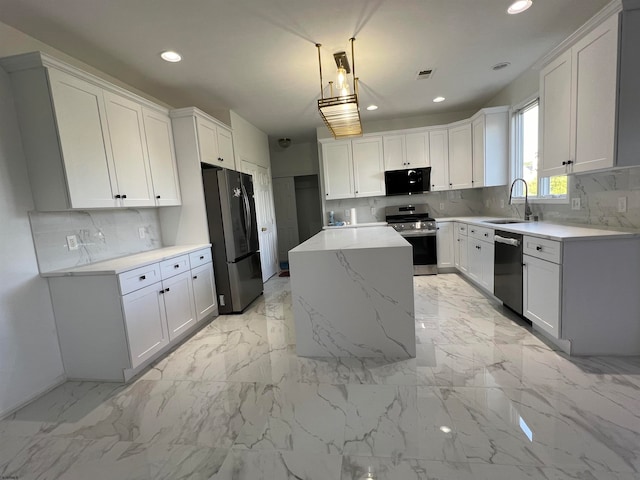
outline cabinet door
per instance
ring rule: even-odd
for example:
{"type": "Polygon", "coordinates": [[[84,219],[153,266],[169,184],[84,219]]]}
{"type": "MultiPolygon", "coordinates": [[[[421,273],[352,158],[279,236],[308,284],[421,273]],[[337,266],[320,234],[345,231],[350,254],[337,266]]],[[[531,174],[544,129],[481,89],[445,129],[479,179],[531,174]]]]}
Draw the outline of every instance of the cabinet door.
{"type": "Polygon", "coordinates": [[[449,186],[454,189],[468,188],[472,188],[472,136],[471,123],[449,129],[449,186]]]}
{"type": "Polygon", "coordinates": [[[193,269],[191,272],[197,319],[199,321],[211,314],[217,308],[215,283],[212,262],[193,269]]]}
{"type": "Polygon", "coordinates": [[[449,189],[449,155],[448,132],[445,128],[444,130],[434,130],[429,132],[429,156],[431,164],[431,188],[433,191],[449,189]]]}
{"type": "Polygon", "coordinates": [[[480,259],[481,267],[480,284],[491,293],[493,293],[494,287],[494,260],[495,256],[494,251],[494,247],[493,243],[481,241],[479,242],[480,250],[480,259]]]}
{"type": "Polygon", "coordinates": [[[472,238],[468,238],[468,273],[469,277],[477,283],[481,283],[482,271],[482,267],[481,248],[482,250],[481,242],[472,238]]]}
{"type": "Polygon", "coordinates": [[[117,182],[117,194],[121,195],[122,205],[127,207],[140,206],[155,206],[144,129],[142,109],[141,105],[118,95],[105,91],[104,93],[111,146],[117,182]]]}
{"type": "Polygon", "coordinates": [[[224,164],[225,168],[235,169],[235,161],[232,136],[232,132],[220,127],[217,127],[218,152],[220,158],[220,162],[224,164]]]}
{"type": "Polygon", "coordinates": [[[437,266],[440,268],[454,267],[453,240],[453,222],[437,222],[437,266]]]}
{"type": "Polygon", "coordinates": [[[406,163],[408,167],[415,168],[420,168],[430,166],[429,151],[429,136],[428,132],[421,132],[419,133],[413,133],[405,135],[406,155],[406,163]]]}
{"type": "Polygon", "coordinates": [[[162,296],[163,292],[161,283],[157,283],[123,296],[122,301],[132,366],[133,369],[152,356],[169,342],[167,328],[165,307],[162,296]]]}
{"type": "Polygon", "coordinates": [[[407,165],[405,146],[405,135],[386,135],[383,137],[384,163],[384,169],[385,171],[406,169],[407,165]]]}
{"type": "Polygon", "coordinates": [[[355,186],[355,197],[379,196],[385,195],[384,172],[384,168],[382,150],[382,137],[370,137],[356,140],[352,140],[352,149],[355,186]]]}
{"type": "Polygon", "coordinates": [[[469,238],[465,235],[459,235],[458,240],[459,261],[459,265],[458,267],[461,272],[467,274],[469,269],[469,238]]]}
{"type": "Polygon", "coordinates": [[[539,176],[544,177],[559,175],[566,173],[566,162],[571,160],[571,129],[572,125],[571,100],[571,51],[569,50],[563,54],[540,71],[540,84],[539,121],[540,127],[539,132],[539,176]]]}
{"type": "Polygon", "coordinates": [[[197,322],[194,299],[194,294],[192,288],[191,272],[187,271],[163,281],[162,284],[164,291],[163,295],[167,321],[169,340],[172,341],[197,322]]]}
{"type": "Polygon", "coordinates": [[[598,169],[614,167],[614,152],[617,76],[618,32],[618,16],[614,15],[579,41],[572,49],[573,82],[574,86],[573,101],[575,108],[575,163],[572,167],[572,172],[583,172],[598,169]]]}
{"type": "Polygon", "coordinates": [[[523,254],[523,314],[537,326],[559,339],[560,335],[560,310],[561,288],[561,269],[560,265],[523,254]]]}
{"type": "Polygon", "coordinates": [[[326,199],[354,198],[354,190],[353,165],[351,147],[351,141],[346,140],[323,144],[322,148],[324,183],[326,199]]]}
{"type": "Polygon", "coordinates": [[[177,167],[170,118],[163,113],[143,108],[144,124],[146,143],[148,151],[155,202],[156,206],[168,206],[181,204],[177,167]]]}
{"type": "Polygon", "coordinates": [[[102,89],[70,75],[50,68],[48,73],[65,172],[71,208],[97,208],[104,207],[113,208],[119,205],[114,197],[116,180],[110,147],[108,129],[103,129],[107,124],[102,89]]]}
{"type": "Polygon", "coordinates": [[[224,167],[226,166],[224,161],[220,161],[218,145],[218,138],[216,125],[206,120],[199,118],[196,120],[198,139],[198,145],[200,153],[200,161],[212,165],[224,167]]]}
{"type": "Polygon", "coordinates": [[[482,115],[472,122],[472,165],[472,183],[473,187],[483,187],[485,178],[485,119],[484,115],[482,115]]]}

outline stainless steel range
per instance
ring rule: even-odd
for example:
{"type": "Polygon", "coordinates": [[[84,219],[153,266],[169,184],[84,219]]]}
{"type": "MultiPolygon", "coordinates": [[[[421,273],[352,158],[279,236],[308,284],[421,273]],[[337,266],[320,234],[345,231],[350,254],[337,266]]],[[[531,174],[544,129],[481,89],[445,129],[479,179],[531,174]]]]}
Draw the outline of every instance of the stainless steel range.
{"type": "Polygon", "coordinates": [[[437,274],[437,255],[436,232],[436,221],[428,215],[428,205],[406,205],[402,206],[385,207],[385,220],[413,246],[413,255],[414,275],[428,275],[437,274]]]}

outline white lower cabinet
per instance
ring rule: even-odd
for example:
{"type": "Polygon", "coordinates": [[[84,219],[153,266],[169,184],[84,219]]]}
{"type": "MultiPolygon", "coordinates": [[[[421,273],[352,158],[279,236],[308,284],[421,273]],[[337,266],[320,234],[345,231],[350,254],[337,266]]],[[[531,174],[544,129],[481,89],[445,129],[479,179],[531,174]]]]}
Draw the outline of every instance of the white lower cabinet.
{"type": "Polygon", "coordinates": [[[454,222],[437,222],[437,268],[449,268],[454,266],[454,248],[453,241],[454,227],[454,222]]]}
{"type": "Polygon", "coordinates": [[[561,273],[561,265],[527,255],[523,255],[523,315],[539,327],[556,338],[560,338],[561,273]]]}
{"type": "Polygon", "coordinates": [[[65,371],[69,379],[120,381],[127,381],[141,371],[144,367],[195,328],[199,321],[218,315],[210,247],[186,254],[164,257],[161,262],[137,266],[120,273],[109,273],[109,266],[92,273],[85,272],[81,275],[70,274],[49,278],[49,282],[65,371]]]}
{"type": "Polygon", "coordinates": [[[467,225],[465,224],[456,222],[454,232],[454,263],[456,268],[463,273],[467,273],[468,269],[468,240],[467,225]]]}
{"type": "Polygon", "coordinates": [[[463,274],[475,283],[482,287],[492,294],[494,285],[494,259],[493,230],[489,228],[456,222],[453,231],[454,266],[463,274]]]}

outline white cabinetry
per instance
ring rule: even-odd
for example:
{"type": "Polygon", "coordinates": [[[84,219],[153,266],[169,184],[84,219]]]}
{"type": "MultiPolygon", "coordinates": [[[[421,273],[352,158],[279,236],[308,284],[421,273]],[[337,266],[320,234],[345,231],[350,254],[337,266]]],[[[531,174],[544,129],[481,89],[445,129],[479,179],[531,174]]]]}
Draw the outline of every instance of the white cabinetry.
{"type": "Polygon", "coordinates": [[[589,32],[571,47],[543,68],[540,74],[540,110],[541,134],[539,139],[541,156],[540,176],[546,176],[583,172],[614,167],[615,120],[617,76],[618,36],[618,18],[617,13],[589,32]]]}
{"type": "Polygon", "coordinates": [[[529,255],[523,255],[523,315],[539,327],[558,339],[560,334],[561,270],[561,265],[540,259],[529,255]]]}
{"type": "Polygon", "coordinates": [[[384,179],[384,164],[382,150],[382,137],[374,136],[351,140],[331,141],[322,143],[322,155],[325,197],[329,200],[334,199],[375,196],[381,196],[385,194],[384,179]]]}
{"type": "Polygon", "coordinates": [[[406,169],[406,140],[405,135],[401,134],[396,135],[384,135],[383,138],[384,160],[384,170],[386,171],[406,169]]]}
{"type": "Polygon", "coordinates": [[[454,247],[453,243],[454,235],[454,226],[455,222],[437,222],[437,268],[450,268],[454,266],[454,247]]]}
{"type": "Polygon", "coordinates": [[[454,229],[454,262],[455,266],[460,272],[465,273],[468,271],[468,234],[467,225],[456,221],[454,229]]]}
{"type": "Polygon", "coordinates": [[[494,259],[493,230],[488,228],[469,225],[468,230],[469,241],[468,246],[468,275],[471,279],[491,293],[493,294],[494,280],[494,259]]]}
{"type": "Polygon", "coordinates": [[[429,132],[425,131],[424,132],[406,133],[406,167],[413,168],[420,168],[430,166],[429,149],[429,132]]]}
{"type": "Polygon", "coordinates": [[[504,185],[508,184],[508,156],[509,128],[508,107],[496,107],[481,110],[472,120],[472,183],[473,187],[484,187],[504,185]]]}
{"type": "Polygon", "coordinates": [[[156,206],[164,206],[181,205],[181,199],[171,121],[168,114],[143,107],[143,114],[146,142],[151,172],[153,188],[156,206]]]}
{"type": "Polygon", "coordinates": [[[382,151],[382,137],[366,137],[351,141],[354,176],[355,197],[381,196],[385,194],[384,173],[384,167],[382,151]]]}
{"type": "Polygon", "coordinates": [[[449,187],[455,189],[472,188],[472,131],[471,122],[467,122],[450,127],[448,131],[449,149],[449,187]]]}
{"type": "Polygon", "coordinates": [[[234,170],[236,169],[233,151],[232,135],[229,129],[217,123],[212,119],[205,116],[199,113],[196,117],[198,145],[200,152],[201,162],[217,166],[234,170]]]}
{"type": "Polygon", "coordinates": [[[217,315],[210,247],[187,254],[172,256],[163,261],[134,268],[118,273],[106,261],[93,271],[84,271],[79,275],[72,274],[49,278],[50,287],[65,370],[68,378],[120,381],[128,381],[146,365],[194,329],[197,321],[217,315]]]}
{"type": "Polygon", "coordinates": [[[450,188],[449,179],[449,149],[448,132],[445,128],[438,130],[433,130],[429,131],[429,156],[431,163],[431,191],[445,190],[450,188]]]}
{"type": "Polygon", "coordinates": [[[429,166],[429,131],[423,131],[403,134],[383,135],[384,167],[385,171],[392,170],[398,170],[410,168],[420,168],[429,166]]]}
{"type": "MultiPolygon", "coordinates": [[[[0,64],[10,73],[36,209],[49,211],[79,208],[108,208],[156,206],[148,147],[152,144],[158,150],[153,138],[153,125],[148,136],[146,131],[143,109],[166,115],[167,110],[124,90],[39,52],[0,59],[0,64]]],[[[179,192],[173,192],[172,204],[179,204],[179,192]]],[[[173,152],[169,150],[161,152],[173,161],[173,152]]],[[[159,167],[156,173],[160,180],[163,172],[159,167]]],[[[173,148],[170,143],[160,148],[173,148]]],[[[158,191],[163,190],[158,180],[158,191]]],[[[168,169],[175,171],[175,164],[168,169]]]]}

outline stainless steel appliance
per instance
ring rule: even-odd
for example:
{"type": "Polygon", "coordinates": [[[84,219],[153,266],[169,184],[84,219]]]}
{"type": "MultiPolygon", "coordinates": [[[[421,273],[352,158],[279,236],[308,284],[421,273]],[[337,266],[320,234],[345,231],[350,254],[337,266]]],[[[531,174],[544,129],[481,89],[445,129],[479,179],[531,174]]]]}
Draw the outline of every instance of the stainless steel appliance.
{"type": "Polygon", "coordinates": [[[423,168],[418,168],[399,170],[385,171],[385,190],[387,196],[398,195],[408,195],[430,191],[430,179],[431,167],[425,167],[423,168]]]}
{"type": "Polygon", "coordinates": [[[385,218],[389,225],[402,235],[413,247],[413,255],[414,275],[428,275],[437,274],[437,254],[436,231],[436,221],[428,215],[428,205],[406,205],[402,206],[385,207],[385,218]]]}
{"type": "Polygon", "coordinates": [[[495,230],[494,239],[494,252],[495,256],[494,267],[494,293],[496,297],[502,300],[503,304],[522,316],[523,310],[523,261],[522,257],[523,253],[523,235],[499,230],[495,230]]]}
{"type": "Polygon", "coordinates": [[[251,175],[225,169],[221,169],[202,164],[202,173],[210,238],[213,245],[215,279],[219,297],[219,313],[240,313],[256,298],[262,293],[263,289],[253,185],[251,175]]]}

